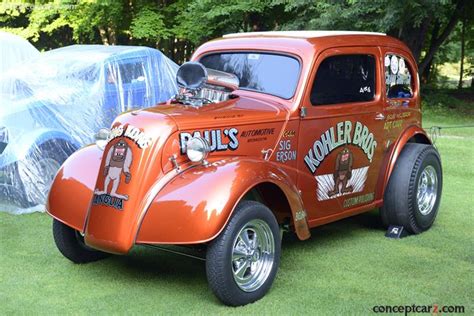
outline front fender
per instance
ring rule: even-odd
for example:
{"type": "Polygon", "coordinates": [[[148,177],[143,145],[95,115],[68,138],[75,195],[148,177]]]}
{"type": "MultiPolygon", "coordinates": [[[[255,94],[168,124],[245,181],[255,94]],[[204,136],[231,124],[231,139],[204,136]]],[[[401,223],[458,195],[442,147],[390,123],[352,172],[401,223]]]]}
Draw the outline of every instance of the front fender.
{"type": "Polygon", "coordinates": [[[86,219],[92,198],[100,166],[103,153],[97,146],[92,145],[75,152],[67,159],[58,172],[54,180],[47,200],[46,211],[54,218],[79,231],[83,232],[86,219]]]}
{"type": "Polygon", "coordinates": [[[301,216],[295,216],[297,212],[303,210],[302,202],[297,190],[289,176],[274,163],[253,159],[235,158],[226,161],[222,160],[216,161],[207,166],[196,166],[176,176],[163,187],[148,208],[141,223],[136,240],[137,244],[188,244],[203,243],[214,239],[222,230],[225,226],[237,204],[250,189],[261,183],[270,182],[277,185],[284,193],[289,203],[294,220],[298,218],[298,223],[294,222],[298,236],[302,239],[309,238],[309,231],[306,220],[302,221],[301,216]]]}

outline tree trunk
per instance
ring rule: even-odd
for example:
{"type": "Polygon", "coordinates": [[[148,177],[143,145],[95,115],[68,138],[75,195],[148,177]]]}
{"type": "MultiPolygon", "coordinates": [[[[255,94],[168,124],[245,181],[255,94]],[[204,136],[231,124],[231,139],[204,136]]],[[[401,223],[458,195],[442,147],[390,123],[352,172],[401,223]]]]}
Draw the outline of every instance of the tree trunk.
{"type": "Polygon", "coordinates": [[[398,31],[399,36],[392,34],[396,37],[400,38],[410,49],[416,61],[418,62],[420,58],[422,49],[430,26],[431,26],[432,18],[433,17],[429,16],[424,19],[420,25],[416,27],[411,24],[406,24],[401,27],[398,31]]]}
{"type": "Polygon", "coordinates": [[[104,45],[109,45],[107,34],[106,30],[102,27],[100,25],[99,29],[99,33],[101,40],[103,44],[104,45]]]}
{"type": "Polygon", "coordinates": [[[110,25],[109,25],[107,29],[108,37],[110,46],[111,45],[116,45],[116,32],[114,27],[110,25]]]}
{"type": "Polygon", "coordinates": [[[462,89],[463,83],[464,60],[465,52],[465,30],[466,18],[464,17],[462,21],[461,32],[461,50],[460,69],[460,76],[458,85],[458,89],[462,89]]]}
{"type": "Polygon", "coordinates": [[[467,2],[466,0],[459,0],[456,5],[455,9],[448,23],[441,34],[436,39],[431,41],[432,43],[426,55],[420,63],[419,66],[419,74],[423,74],[423,73],[431,60],[440,47],[446,39],[451,33],[460,17],[467,2]]]}
{"type": "Polygon", "coordinates": [[[436,66],[433,62],[434,59],[431,59],[430,63],[428,65],[425,69],[425,71],[421,77],[421,82],[424,84],[430,83],[433,76],[434,70],[436,66]]]}
{"type": "MultiPolygon", "coordinates": [[[[423,73],[421,73],[421,79],[422,83],[427,83],[430,81],[431,73],[433,65],[433,58],[432,58],[427,65],[423,73]]],[[[440,28],[440,24],[439,20],[436,20],[434,24],[432,34],[431,36],[430,47],[433,46],[435,41],[438,37],[440,28]]]]}

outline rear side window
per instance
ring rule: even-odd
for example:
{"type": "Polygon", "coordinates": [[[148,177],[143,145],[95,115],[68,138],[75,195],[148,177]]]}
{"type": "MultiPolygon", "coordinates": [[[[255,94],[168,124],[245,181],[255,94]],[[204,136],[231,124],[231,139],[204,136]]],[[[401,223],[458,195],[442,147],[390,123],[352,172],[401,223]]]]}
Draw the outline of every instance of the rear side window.
{"type": "Polygon", "coordinates": [[[385,70],[385,74],[386,92],[388,98],[410,98],[413,96],[412,81],[412,76],[407,66],[404,58],[400,56],[392,54],[386,54],[384,62],[385,70]]]}
{"type": "Polygon", "coordinates": [[[316,76],[311,93],[310,100],[313,105],[319,105],[370,101],[374,99],[375,93],[375,58],[371,55],[366,55],[359,54],[355,55],[337,55],[326,58],[320,65],[317,71],[316,76]]]}

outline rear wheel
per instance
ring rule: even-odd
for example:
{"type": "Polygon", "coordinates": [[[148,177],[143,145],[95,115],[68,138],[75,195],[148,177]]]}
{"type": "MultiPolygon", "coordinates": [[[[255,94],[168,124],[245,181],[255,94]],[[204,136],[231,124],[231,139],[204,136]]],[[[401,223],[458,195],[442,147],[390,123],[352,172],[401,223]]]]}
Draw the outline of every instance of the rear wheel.
{"type": "Polygon", "coordinates": [[[380,211],[383,222],[387,225],[397,225],[402,226],[408,231],[412,233],[417,234],[427,230],[432,226],[438,212],[442,189],[442,172],[440,156],[436,149],[430,145],[408,143],[405,146],[396,163],[385,192],[384,200],[384,204],[380,211]]]}
{"type": "Polygon", "coordinates": [[[55,243],[58,249],[63,255],[65,257],[75,263],[86,263],[96,261],[110,256],[110,254],[90,248],[84,243],[84,239],[80,232],[75,230],[72,228],[53,218],[53,235],[55,243]]]}
{"type": "Polygon", "coordinates": [[[225,304],[233,306],[244,305],[255,301],[263,297],[271,286],[279,266],[281,243],[278,224],[273,214],[267,207],[260,203],[252,201],[243,201],[237,207],[231,219],[223,231],[208,247],[206,266],[207,275],[210,286],[215,295],[225,304]]]}

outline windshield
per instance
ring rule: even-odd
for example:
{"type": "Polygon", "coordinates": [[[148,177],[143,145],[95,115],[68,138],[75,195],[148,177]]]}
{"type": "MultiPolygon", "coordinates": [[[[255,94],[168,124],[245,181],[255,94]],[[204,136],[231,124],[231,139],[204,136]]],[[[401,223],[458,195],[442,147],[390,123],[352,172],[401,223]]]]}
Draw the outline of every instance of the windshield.
{"type": "Polygon", "coordinates": [[[240,89],[257,91],[278,96],[285,99],[290,99],[294,95],[299,76],[300,68],[299,62],[296,58],[284,55],[256,52],[236,52],[234,53],[219,53],[207,55],[201,58],[200,61],[205,67],[226,72],[235,74],[240,80],[240,89]]]}

